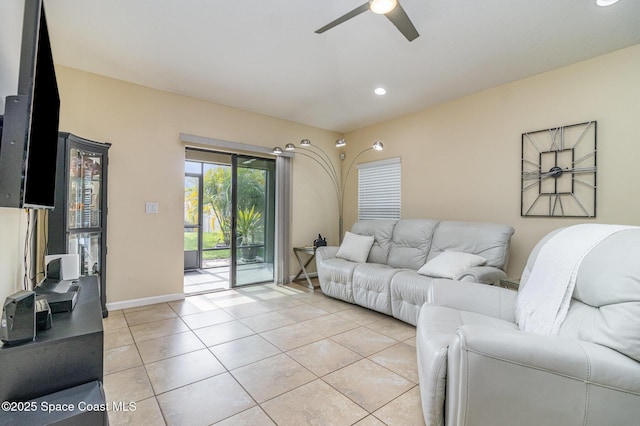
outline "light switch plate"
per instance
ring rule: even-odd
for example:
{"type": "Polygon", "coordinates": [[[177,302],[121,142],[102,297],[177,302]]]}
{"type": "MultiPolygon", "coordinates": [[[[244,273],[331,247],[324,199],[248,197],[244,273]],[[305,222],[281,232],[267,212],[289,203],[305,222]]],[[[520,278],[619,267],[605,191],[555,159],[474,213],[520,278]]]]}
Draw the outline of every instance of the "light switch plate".
{"type": "Polygon", "coordinates": [[[157,214],[158,212],[158,203],[156,202],[146,202],[145,208],[145,212],[148,214],[157,214]]]}

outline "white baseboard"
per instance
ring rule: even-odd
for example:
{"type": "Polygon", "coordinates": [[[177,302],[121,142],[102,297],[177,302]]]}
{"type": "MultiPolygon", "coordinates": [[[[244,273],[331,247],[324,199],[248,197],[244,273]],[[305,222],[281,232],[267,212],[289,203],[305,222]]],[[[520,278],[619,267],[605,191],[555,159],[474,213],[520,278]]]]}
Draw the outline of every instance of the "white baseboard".
{"type": "Polygon", "coordinates": [[[155,296],[146,298],[134,299],[124,301],[108,303],[106,304],[108,311],[115,310],[126,309],[154,304],[170,302],[185,299],[185,293],[176,293],[167,295],[155,296]]]}
{"type": "MultiPolygon", "coordinates": [[[[311,272],[308,274],[309,278],[317,278],[318,276],[317,272],[311,272]]],[[[289,282],[293,282],[293,280],[295,277],[295,275],[290,275],[289,280],[289,282]]],[[[298,278],[299,281],[305,279],[304,274],[298,278]]]]}

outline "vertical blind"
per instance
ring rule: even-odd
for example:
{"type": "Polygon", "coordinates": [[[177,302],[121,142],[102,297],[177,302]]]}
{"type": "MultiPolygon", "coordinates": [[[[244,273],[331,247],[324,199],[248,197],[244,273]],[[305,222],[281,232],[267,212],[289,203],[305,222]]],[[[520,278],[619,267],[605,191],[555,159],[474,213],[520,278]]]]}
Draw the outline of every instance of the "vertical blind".
{"type": "Polygon", "coordinates": [[[358,219],[400,219],[401,213],[401,162],[399,157],[384,160],[360,164],[357,166],[358,170],[358,219]]]}

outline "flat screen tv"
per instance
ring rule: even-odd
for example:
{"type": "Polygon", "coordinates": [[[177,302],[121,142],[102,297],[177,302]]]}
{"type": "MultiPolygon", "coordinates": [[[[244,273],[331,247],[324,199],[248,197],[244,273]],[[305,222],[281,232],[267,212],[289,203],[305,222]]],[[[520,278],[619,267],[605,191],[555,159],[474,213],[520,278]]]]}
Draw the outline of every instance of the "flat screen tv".
{"type": "Polygon", "coordinates": [[[18,81],[18,93],[14,96],[7,96],[5,102],[5,112],[0,123],[0,207],[35,208],[53,208],[55,197],[55,180],[60,102],[44,8],[41,0],[25,0],[18,81]]]}

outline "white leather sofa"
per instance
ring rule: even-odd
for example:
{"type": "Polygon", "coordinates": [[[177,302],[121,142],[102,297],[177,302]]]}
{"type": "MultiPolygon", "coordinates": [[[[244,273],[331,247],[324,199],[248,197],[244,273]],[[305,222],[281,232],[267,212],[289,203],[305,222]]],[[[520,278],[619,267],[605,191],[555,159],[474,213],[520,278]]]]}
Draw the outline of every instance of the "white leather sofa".
{"type": "MultiPolygon", "coordinates": [[[[557,336],[521,331],[516,322],[517,292],[497,287],[445,280],[435,280],[430,290],[429,301],[421,309],[417,327],[417,356],[423,413],[427,425],[576,425],[587,426],[640,424],[640,261],[640,229],[622,231],[608,237],[589,252],[580,264],[566,319],[561,324],[557,336]]],[[[519,293],[525,288],[542,247],[555,232],[541,240],[531,253],[522,276],[519,293]]]]}
{"type": "Polygon", "coordinates": [[[354,303],[389,315],[411,324],[416,324],[420,307],[426,301],[429,287],[435,277],[418,273],[426,264],[440,255],[450,255],[464,253],[479,256],[484,259],[484,265],[445,272],[455,274],[449,277],[464,281],[491,283],[506,276],[504,270],[508,264],[510,239],[514,231],[511,226],[487,223],[431,220],[427,219],[404,219],[400,220],[362,220],[355,223],[350,231],[354,234],[373,237],[373,243],[365,262],[355,262],[339,257],[339,247],[331,246],[317,248],[316,262],[320,286],[324,294],[350,303],[354,303]]]}

